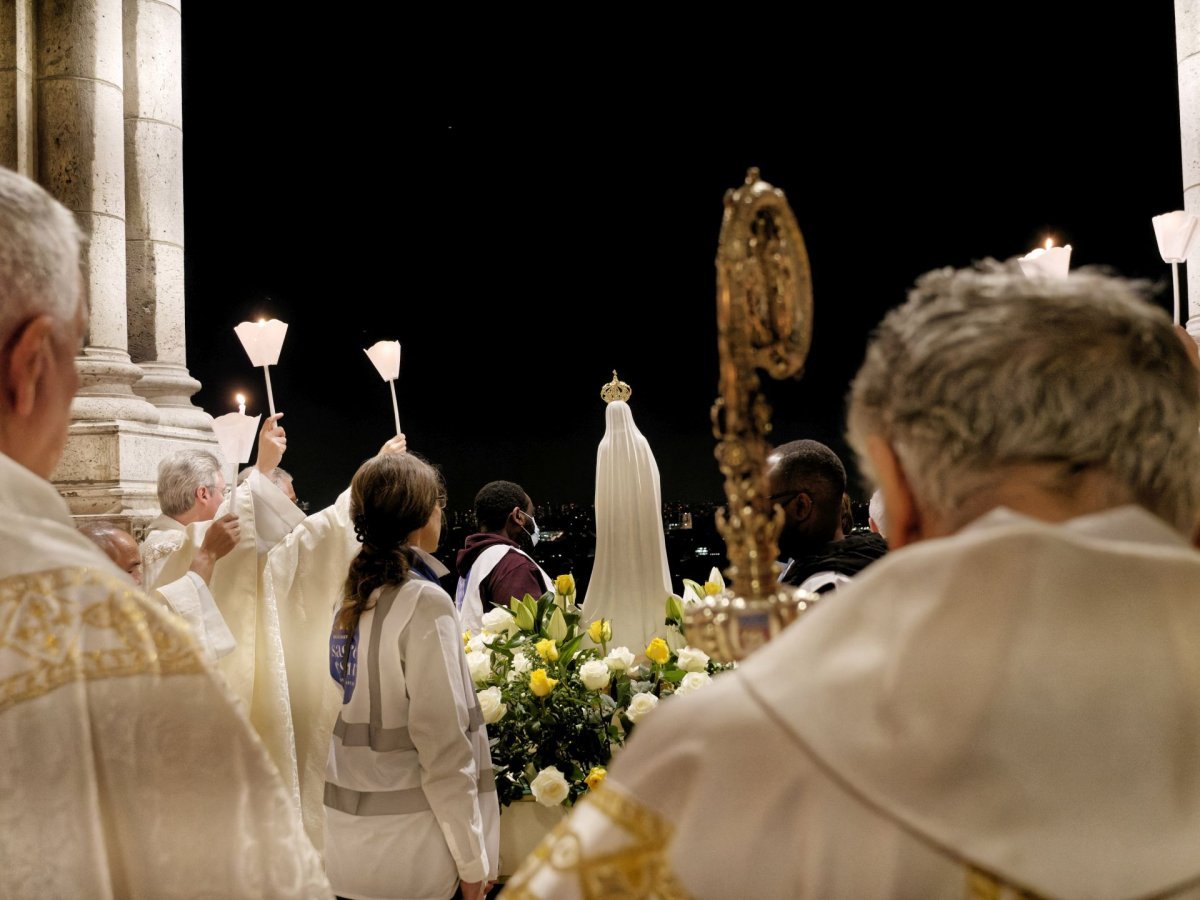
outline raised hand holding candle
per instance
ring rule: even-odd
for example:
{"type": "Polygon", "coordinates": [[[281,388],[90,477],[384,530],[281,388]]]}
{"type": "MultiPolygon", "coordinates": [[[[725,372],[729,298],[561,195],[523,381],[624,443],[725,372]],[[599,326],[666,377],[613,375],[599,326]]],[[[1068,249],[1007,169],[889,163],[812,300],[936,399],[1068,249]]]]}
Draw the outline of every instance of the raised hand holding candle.
{"type": "Polygon", "coordinates": [[[1043,278],[1062,279],[1068,277],[1072,248],[1069,244],[1062,247],[1054,247],[1052,238],[1047,238],[1045,247],[1035,249],[1018,260],[1024,276],[1031,278],[1043,278]]]}
{"type": "Polygon", "coordinates": [[[1179,263],[1186,261],[1197,243],[1196,238],[1197,217],[1184,211],[1176,211],[1153,217],[1152,221],[1162,261],[1171,264],[1173,280],[1173,322],[1180,323],[1180,294],[1178,270],[1179,263]]]}
{"type": "Polygon", "coordinates": [[[260,319],[257,323],[242,322],[234,329],[254,367],[263,367],[265,378],[270,414],[274,416],[275,412],[269,366],[277,364],[287,329],[287,323],[274,319],[260,319]]]}
{"type": "Polygon", "coordinates": [[[395,381],[398,377],[400,361],[401,347],[399,341],[380,341],[364,351],[382,378],[388,382],[390,388],[395,422],[396,434],[401,434],[395,385],[395,381]]]}

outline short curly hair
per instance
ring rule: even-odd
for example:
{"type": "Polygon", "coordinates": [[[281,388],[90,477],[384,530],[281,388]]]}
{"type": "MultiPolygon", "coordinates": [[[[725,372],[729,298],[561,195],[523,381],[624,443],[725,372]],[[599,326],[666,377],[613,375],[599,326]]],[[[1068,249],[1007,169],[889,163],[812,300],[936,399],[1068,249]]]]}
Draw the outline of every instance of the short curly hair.
{"type": "Polygon", "coordinates": [[[475,497],[474,508],[477,526],[481,531],[494,532],[502,529],[509,515],[514,508],[525,509],[531,502],[529,497],[519,484],[501,480],[488,483],[481,488],[475,497]]]}

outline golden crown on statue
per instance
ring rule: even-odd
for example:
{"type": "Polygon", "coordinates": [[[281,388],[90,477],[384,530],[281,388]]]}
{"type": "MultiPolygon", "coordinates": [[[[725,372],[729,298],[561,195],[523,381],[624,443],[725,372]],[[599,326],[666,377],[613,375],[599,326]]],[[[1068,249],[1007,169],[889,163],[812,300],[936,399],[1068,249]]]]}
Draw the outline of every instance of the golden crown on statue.
{"type": "Polygon", "coordinates": [[[603,386],[600,393],[602,399],[607,403],[611,403],[615,401],[629,401],[632,392],[629,385],[619,380],[615,369],[614,368],[612,381],[603,386]]]}

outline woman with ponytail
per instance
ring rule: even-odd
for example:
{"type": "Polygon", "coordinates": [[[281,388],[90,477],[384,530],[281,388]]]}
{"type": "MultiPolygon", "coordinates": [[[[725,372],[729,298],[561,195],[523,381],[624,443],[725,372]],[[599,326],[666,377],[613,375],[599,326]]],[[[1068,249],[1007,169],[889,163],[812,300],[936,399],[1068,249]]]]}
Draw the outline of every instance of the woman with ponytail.
{"type": "Polygon", "coordinates": [[[498,871],[498,809],[487,736],[463,650],[458,617],[452,601],[436,580],[448,572],[431,554],[439,541],[445,497],[438,472],[417,456],[380,455],[361,465],[351,484],[351,515],[362,550],[351,565],[330,643],[330,673],[343,687],[343,705],[335,725],[326,771],[325,863],[331,884],[340,898],[418,898],[483,897],[498,871]]]}

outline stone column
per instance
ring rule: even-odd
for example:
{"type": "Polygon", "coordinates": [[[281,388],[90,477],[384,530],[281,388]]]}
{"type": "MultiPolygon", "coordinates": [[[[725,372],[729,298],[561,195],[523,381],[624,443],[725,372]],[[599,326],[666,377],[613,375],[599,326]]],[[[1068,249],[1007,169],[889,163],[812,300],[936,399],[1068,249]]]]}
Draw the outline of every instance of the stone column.
{"type": "Polygon", "coordinates": [[[36,180],[34,77],[34,37],[33,33],[34,11],[33,0],[11,0],[0,3],[0,164],[36,180]]]}
{"type": "Polygon", "coordinates": [[[74,421],[130,421],[157,423],[158,411],[132,391],[132,385],[143,377],[140,368],[132,364],[128,353],[125,290],[125,198],[123,120],[122,0],[43,0],[38,9],[37,36],[38,131],[37,136],[39,181],[75,215],[89,239],[84,258],[85,277],[91,308],[87,346],[78,362],[82,385],[72,410],[74,421]]]}
{"type": "Polygon", "coordinates": [[[126,309],[125,182],[122,0],[39,0],[36,5],[37,173],[39,182],[74,213],[89,239],[84,256],[84,278],[90,301],[90,324],[85,349],[77,361],[82,386],[74,402],[68,443],[53,479],[76,513],[143,516],[153,512],[155,501],[151,465],[157,463],[146,444],[156,432],[159,411],[131,388],[144,374],[129,358],[126,309]]]}
{"type": "MultiPolygon", "coordinates": [[[[1175,0],[1177,46],[1184,199],[1184,210],[1200,216],[1200,0],[1175,0]]],[[[1195,338],[1200,339],[1200,259],[1195,259],[1186,266],[1188,294],[1188,330],[1195,338]]]]}
{"type": "Polygon", "coordinates": [[[130,355],[145,374],[133,389],[158,407],[161,426],[211,432],[211,417],[191,404],[190,398],[201,386],[186,369],[184,311],[183,147],[181,69],[181,0],[124,0],[124,94],[127,299],[130,355]]]}

